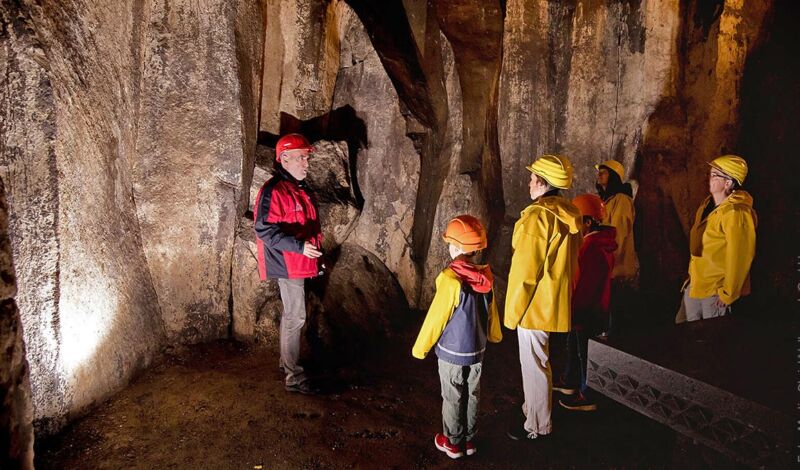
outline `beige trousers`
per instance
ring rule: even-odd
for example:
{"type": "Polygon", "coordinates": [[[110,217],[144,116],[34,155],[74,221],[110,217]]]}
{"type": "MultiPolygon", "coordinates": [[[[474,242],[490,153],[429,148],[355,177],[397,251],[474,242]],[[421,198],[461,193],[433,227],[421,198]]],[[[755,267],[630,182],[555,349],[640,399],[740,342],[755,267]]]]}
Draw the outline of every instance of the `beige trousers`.
{"type": "Polygon", "coordinates": [[[528,329],[517,327],[521,368],[525,401],[522,408],[526,418],[524,426],[530,437],[549,434],[552,429],[551,417],[552,405],[552,372],[549,361],[549,332],[528,329]]]}

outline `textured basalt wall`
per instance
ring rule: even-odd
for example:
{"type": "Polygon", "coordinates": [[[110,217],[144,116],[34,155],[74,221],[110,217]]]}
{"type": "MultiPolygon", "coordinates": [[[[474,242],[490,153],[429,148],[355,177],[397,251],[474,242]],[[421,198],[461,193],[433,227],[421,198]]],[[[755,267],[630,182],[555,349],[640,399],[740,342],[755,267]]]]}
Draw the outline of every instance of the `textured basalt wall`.
{"type": "Polygon", "coordinates": [[[150,363],[165,344],[197,342],[228,336],[230,284],[234,231],[247,202],[255,146],[264,21],[257,2],[2,2],[2,119],[0,123],[0,176],[6,183],[10,217],[9,230],[19,284],[18,299],[30,366],[35,423],[44,434],[60,428],[68,419],[119,388],[150,363]]]}

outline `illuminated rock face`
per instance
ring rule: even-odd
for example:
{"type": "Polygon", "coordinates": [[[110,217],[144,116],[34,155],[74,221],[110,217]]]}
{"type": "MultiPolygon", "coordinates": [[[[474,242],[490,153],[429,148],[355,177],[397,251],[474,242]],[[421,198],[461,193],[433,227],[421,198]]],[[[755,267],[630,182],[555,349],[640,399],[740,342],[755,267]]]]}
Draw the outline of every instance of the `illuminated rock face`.
{"type": "Polygon", "coordinates": [[[135,372],[147,366],[166,343],[191,343],[227,336],[229,320],[230,268],[235,226],[247,203],[241,188],[249,186],[256,135],[257,103],[263,24],[259,4],[252,2],[64,2],[3,4],[2,68],[3,120],[0,168],[10,206],[10,229],[14,258],[18,260],[19,304],[30,366],[35,422],[42,433],[57,430],[71,417],[125,385],[135,372]]]}

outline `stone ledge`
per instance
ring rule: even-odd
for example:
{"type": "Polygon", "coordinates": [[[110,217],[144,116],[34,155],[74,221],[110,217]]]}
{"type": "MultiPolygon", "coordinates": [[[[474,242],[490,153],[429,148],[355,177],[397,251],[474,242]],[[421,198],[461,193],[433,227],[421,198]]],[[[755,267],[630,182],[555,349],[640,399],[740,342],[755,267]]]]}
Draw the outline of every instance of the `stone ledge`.
{"type": "MultiPolygon", "coordinates": [[[[590,340],[588,358],[588,383],[591,388],[626,406],[670,427],[675,431],[718,451],[743,464],[764,468],[785,468],[789,466],[792,434],[791,417],[754,401],[680,372],[678,367],[665,367],[645,359],[646,354],[635,355],[623,350],[624,345],[606,344],[590,340]]],[[[659,343],[656,339],[650,343],[656,350],[659,343]]],[[[736,364],[733,356],[730,362],[736,364]]]]}

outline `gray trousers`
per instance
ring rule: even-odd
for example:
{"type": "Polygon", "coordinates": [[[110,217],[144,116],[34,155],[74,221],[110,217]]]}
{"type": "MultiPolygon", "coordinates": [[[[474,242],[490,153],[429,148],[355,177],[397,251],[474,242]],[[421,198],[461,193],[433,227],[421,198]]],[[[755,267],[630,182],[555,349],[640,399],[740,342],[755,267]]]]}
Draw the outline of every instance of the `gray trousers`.
{"type": "Polygon", "coordinates": [[[730,310],[730,306],[720,307],[715,304],[718,299],[717,295],[704,298],[694,298],[689,296],[690,287],[688,284],[685,289],[680,308],[676,316],[675,323],[688,322],[717,317],[726,315],[730,310]]]}
{"type": "Polygon", "coordinates": [[[278,279],[280,294],[284,309],[280,322],[280,365],[286,374],[285,382],[287,386],[301,383],[307,379],[304,370],[299,364],[301,334],[306,318],[306,303],[304,287],[305,279],[278,279]]]}
{"type": "Polygon", "coordinates": [[[480,379],[482,368],[482,363],[465,366],[455,365],[438,359],[438,368],[441,386],[441,393],[443,400],[442,410],[443,422],[443,434],[455,445],[459,445],[465,441],[471,441],[475,436],[477,429],[477,417],[480,388],[480,379]]]}
{"type": "Polygon", "coordinates": [[[524,426],[530,437],[549,434],[552,429],[551,415],[552,407],[552,372],[549,361],[549,333],[544,331],[527,329],[517,326],[520,361],[525,401],[521,407],[526,418],[524,426]]]}

